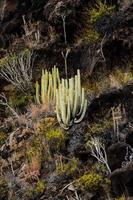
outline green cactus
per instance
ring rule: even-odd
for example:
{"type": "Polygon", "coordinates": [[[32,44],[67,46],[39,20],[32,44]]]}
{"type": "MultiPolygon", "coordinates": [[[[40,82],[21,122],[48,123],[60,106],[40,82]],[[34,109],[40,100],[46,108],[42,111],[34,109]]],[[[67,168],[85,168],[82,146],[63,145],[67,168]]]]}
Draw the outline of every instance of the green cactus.
{"type": "Polygon", "coordinates": [[[52,73],[47,71],[48,70],[42,70],[41,82],[41,86],[40,87],[38,82],[36,82],[36,101],[39,105],[40,103],[44,104],[48,101],[53,100],[55,100],[56,96],[56,90],[60,82],[60,80],[58,68],[56,68],[55,65],[53,69],[52,67],[52,73]]]}
{"type": "Polygon", "coordinates": [[[80,70],[77,70],[77,74],[74,78],[66,79],[62,79],[60,84],[59,85],[58,89],[56,89],[56,110],[57,118],[60,124],[63,128],[67,130],[74,123],[78,123],[82,120],[85,115],[87,107],[87,99],[85,99],[85,93],[84,88],[81,87],[81,81],[80,74],[80,70]]]}

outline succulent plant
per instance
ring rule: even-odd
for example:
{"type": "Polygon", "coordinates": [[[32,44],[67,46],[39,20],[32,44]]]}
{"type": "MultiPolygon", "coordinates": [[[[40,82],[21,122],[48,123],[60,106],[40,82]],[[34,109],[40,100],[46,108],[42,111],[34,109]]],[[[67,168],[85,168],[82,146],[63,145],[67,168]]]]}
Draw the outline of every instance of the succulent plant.
{"type": "Polygon", "coordinates": [[[41,83],[41,87],[38,82],[37,80],[36,85],[36,101],[39,105],[40,103],[44,104],[48,101],[53,100],[56,98],[56,90],[60,82],[60,80],[58,68],[56,68],[55,65],[53,69],[52,67],[52,73],[47,70],[42,70],[41,83]]]}
{"type": "Polygon", "coordinates": [[[77,70],[77,74],[74,78],[66,79],[62,79],[61,82],[56,90],[56,110],[57,118],[60,124],[63,128],[67,130],[74,123],[79,123],[84,117],[86,112],[87,106],[87,100],[85,97],[85,93],[84,88],[81,87],[81,81],[80,74],[80,70],[77,70]]]}

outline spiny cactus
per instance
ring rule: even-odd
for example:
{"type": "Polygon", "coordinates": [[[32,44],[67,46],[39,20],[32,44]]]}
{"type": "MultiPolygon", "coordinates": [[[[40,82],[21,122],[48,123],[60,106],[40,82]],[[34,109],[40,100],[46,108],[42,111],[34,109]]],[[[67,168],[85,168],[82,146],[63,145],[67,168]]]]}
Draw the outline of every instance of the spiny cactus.
{"type": "Polygon", "coordinates": [[[39,105],[41,103],[43,104],[47,102],[47,101],[54,100],[56,97],[56,90],[60,82],[60,80],[58,68],[56,68],[55,65],[53,69],[52,67],[52,73],[47,71],[48,70],[42,70],[41,83],[41,87],[38,82],[37,80],[36,85],[36,101],[39,105]]]}
{"type": "Polygon", "coordinates": [[[82,120],[85,115],[87,107],[87,100],[85,97],[85,93],[84,88],[81,87],[81,81],[80,74],[80,70],[77,70],[77,74],[74,78],[66,79],[62,79],[60,84],[59,85],[58,89],[56,89],[56,110],[57,118],[60,124],[63,128],[67,130],[73,123],[78,123],[82,120]]]}

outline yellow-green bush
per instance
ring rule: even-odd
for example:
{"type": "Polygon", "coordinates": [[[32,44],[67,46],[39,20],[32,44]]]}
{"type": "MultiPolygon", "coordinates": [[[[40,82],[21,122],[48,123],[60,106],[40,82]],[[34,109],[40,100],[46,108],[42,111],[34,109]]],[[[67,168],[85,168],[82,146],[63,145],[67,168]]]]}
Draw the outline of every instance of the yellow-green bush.
{"type": "Polygon", "coordinates": [[[90,13],[90,21],[91,23],[95,23],[99,18],[105,15],[110,15],[114,12],[115,8],[115,6],[110,6],[104,3],[103,4],[101,0],[98,0],[96,6],[91,9],[89,15],[90,13]]]}
{"type": "Polygon", "coordinates": [[[46,185],[45,181],[39,180],[36,184],[36,186],[34,190],[34,191],[36,195],[41,194],[44,192],[46,185]]]}
{"type": "Polygon", "coordinates": [[[81,32],[80,37],[81,38],[85,41],[88,42],[96,42],[101,38],[99,33],[96,31],[95,26],[96,22],[102,17],[106,15],[111,15],[113,14],[115,10],[115,6],[112,6],[102,2],[101,0],[97,0],[96,4],[94,4],[94,6],[92,8],[86,9],[84,20],[82,23],[83,23],[83,27],[84,27],[81,32]]]}
{"type": "Polygon", "coordinates": [[[124,195],[122,196],[114,199],[117,200],[126,200],[125,196],[124,195]]]}
{"type": "Polygon", "coordinates": [[[91,27],[92,28],[86,28],[84,31],[83,37],[85,41],[95,42],[99,39],[100,35],[99,34],[95,29],[91,27]]]}
{"type": "Polygon", "coordinates": [[[61,129],[56,129],[54,130],[49,130],[46,132],[46,136],[45,136],[48,143],[52,148],[52,144],[56,150],[58,150],[64,145],[65,139],[65,135],[61,129]]]}
{"type": "Polygon", "coordinates": [[[102,176],[92,171],[92,172],[87,173],[82,176],[78,179],[76,180],[75,184],[79,189],[86,190],[94,191],[100,188],[101,187],[102,179],[103,179],[102,176]]]}
{"type": "Polygon", "coordinates": [[[50,158],[53,151],[55,152],[59,151],[62,147],[64,147],[65,142],[66,138],[64,133],[63,130],[60,129],[55,126],[57,122],[56,122],[55,118],[51,117],[45,117],[43,121],[39,122],[36,127],[36,136],[41,138],[40,139],[42,142],[43,140],[43,152],[45,152],[45,157],[50,158]]]}
{"type": "Polygon", "coordinates": [[[44,180],[38,180],[38,181],[35,185],[28,188],[25,193],[25,196],[29,198],[33,199],[43,194],[44,191],[46,187],[46,184],[44,180]]]}

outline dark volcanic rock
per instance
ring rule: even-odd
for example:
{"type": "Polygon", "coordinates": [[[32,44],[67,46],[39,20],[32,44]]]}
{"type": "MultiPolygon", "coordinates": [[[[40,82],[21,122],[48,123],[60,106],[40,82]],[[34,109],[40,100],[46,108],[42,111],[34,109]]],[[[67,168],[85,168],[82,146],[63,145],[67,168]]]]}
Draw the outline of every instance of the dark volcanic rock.
{"type": "Polygon", "coordinates": [[[122,162],[124,161],[126,153],[126,149],[128,146],[127,144],[123,143],[114,143],[116,144],[112,144],[108,149],[108,159],[109,165],[111,169],[111,171],[113,171],[118,168],[121,168],[122,162]]]}
{"type": "Polygon", "coordinates": [[[127,195],[125,196],[129,196],[133,198],[133,163],[129,163],[126,167],[119,169],[115,170],[112,174],[111,176],[112,186],[114,192],[117,196],[121,196],[123,193],[127,195]]]}
{"type": "Polygon", "coordinates": [[[106,114],[111,108],[112,107],[119,106],[117,105],[122,104],[124,105],[127,117],[129,119],[132,121],[133,117],[133,108],[132,104],[133,100],[133,92],[132,94],[133,89],[133,85],[132,83],[128,85],[127,85],[120,89],[116,89],[116,88],[108,90],[107,92],[104,92],[97,97],[93,99],[88,107],[87,113],[88,119],[94,119],[98,117],[104,117],[106,114]]]}

